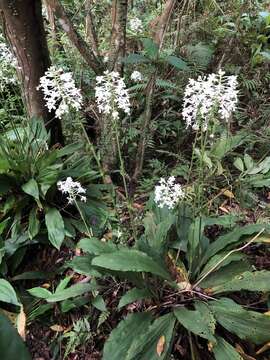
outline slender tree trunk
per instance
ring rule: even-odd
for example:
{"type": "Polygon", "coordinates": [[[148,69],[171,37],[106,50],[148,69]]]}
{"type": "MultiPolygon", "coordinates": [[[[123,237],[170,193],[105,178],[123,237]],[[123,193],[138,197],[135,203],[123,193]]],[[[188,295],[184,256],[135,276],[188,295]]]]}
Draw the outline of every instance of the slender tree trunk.
{"type": "Polygon", "coordinates": [[[103,65],[93,51],[79,34],[74,27],[70,19],[66,13],[64,8],[59,0],[47,0],[47,2],[53,11],[55,15],[58,19],[59,23],[63,30],[67,35],[72,44],[76,47],[87,64],[91,67],[93,71],[97,74],[101,73],[103,70],[103,65]]]}
{"type": "Polygon", "coordinates": [[[123,72],[123,64],[120,60],[125,56],[126,50],[126,26],[127,20],[128,0],[114,0],[112,6],[112,26],[111,47],[112,51],[111,52],[111,59],[112,69],[118,71],[122,76],[123,72]]]}
{"type": "Polygon", "coordinates": [[[39,84],[40,78],[50,66],[50,62],[43,23],[40,0],[0,0],[0,9],[2,17],[5,34],[9,41],[12,49],[18,61],[18,74],[21,80],[23,94],[29,117],[38,117],[43,118],[47,128],[51,133],[51,144],[63,143],[63,138],[60,120],[54,117],[54,113],[49,113],[45,105],[42,92],[36,89],[39,84]]]}
{"type": "Polygon", "coordinates": [[[86,16],[86,25],[85,23],[86,31],[86,37],[90,45],[91,43],[93,50],[93,51],[96,57],[99,57],[100,55],[99,48],[98,39],[94,22],[91,9],[92,5],[92,0],[86,0],[85,4],[86,16]]]}

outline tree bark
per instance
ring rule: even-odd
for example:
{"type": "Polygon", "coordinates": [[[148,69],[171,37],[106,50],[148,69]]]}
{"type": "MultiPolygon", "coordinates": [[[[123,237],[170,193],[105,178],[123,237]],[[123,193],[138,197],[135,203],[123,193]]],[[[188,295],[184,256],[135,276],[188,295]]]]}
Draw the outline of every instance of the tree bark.
{"type": "Polygon", "coordinates": [[[55,15],[58,19],[59,23],[63,30],[67,35],[72,44],[75,46],[87,64],[91,67],[93,71],[97,74],[101,73],[103,70],[103,65],[101,62],[91,49],[79,34],[74,27],[70,19],[66,13],[64,8],[59,0],[47,0],[48,5],[49,4],[55,15]]]}
{"type": "Polygon", "coordinates": [[[112,69],[118,71],[123,76],[123,63],[119,61],[125,56],[126,50],[126,26],[127,20],[128,0],[114,0],[112,6],[112,26],[111,47],[112,51],[111,52],[111,59],[112,69]]]}
{"type": "Polygon", "coordinates": [[[18,74],[21,81],[23,94],[29,117],[38,117],[43,119],[47,128],[51,133],[51,144],[63,143],[63,137],[60,119],[55,118],[55,113],[49,113],[45,105],[42,92],[37,90],[41,75],[42,77],[50,65],[50,61],[43,23],[42,15],[41,0],[0,0],[0,9],[2,17],[4,30],[7,38],[16,57],[18,62],[18,74]]]}

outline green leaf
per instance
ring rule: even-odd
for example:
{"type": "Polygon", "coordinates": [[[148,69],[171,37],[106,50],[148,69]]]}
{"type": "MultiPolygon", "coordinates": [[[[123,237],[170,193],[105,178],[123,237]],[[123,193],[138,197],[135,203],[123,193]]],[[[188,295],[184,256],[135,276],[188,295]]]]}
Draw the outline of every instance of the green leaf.
{"type": "Polygon", "coordinates": [[[28,233],[31,240],[39,233],[40,225],[39,219],[37,217],[37,213],[36,215],[37,209],[36,207],[35,207],[31,209],[29,216],[28,233]]]}
{"type": "Polygon", "coordinates": [[[248,271],[241,274],[239,274],[229,281],[225,282],[222,284],[215,286],[211,288],[211,293],[216,294],[226,292],[231,292],[244,290],[253,291],[270,292],[270,271],[264,270],[260,271],[256,271],[252,272],[248,271]]]}
{"type": "Polygon", "coordinates": [[[1,359],[6,360],[13,360],[17,359],[22,360],[31,360],[31,357],[20,336],[17,331],[7,318],[2,314],[0,312],[0,339],[1,359]]]}
{"type": "Polygon", "coordinates": [[[147,55],[152,59],[156,59],[159,51],[158,45],[151,39],[149,38],[146,38],[142,39],[142,44],[143,42],[144,49],[147,55]]]}
{"type": "Polygon", "coordinates": [[[240,354],[236,351],[234,347],[232,346],[222,338],[221,337],[217,337],[217,342],[213,348],[213,352],[216,360],[243,360],[243,359],[240,354]]]}
{"type": "Polygon", "coordinates": [[[92,305],[100,311],[103,312],[103,311],[107,311],[106,305],[104,300],[101,295],[97,295],[92,301],[92,305]]]}
{"type": "Polygon", "coordinates": [[[180,70],[187,70],[188,68],[187,63],[185,61],[178,57],[174,56],[168,56],[168,58],[166,60],[167,62],[176,68],[180,70]]]}
{"type": "Polygon", "coordinates": [[[117,246],[114,244],[110,242],[103,242],[96,238],[92,237],[93,238],[85,238],[81,239],[77,245],[77,247],[90,254],[99,255],[106,253],[110,253],[116,251],[117,251],[117,246]]]}
{"type": "Polygon", "coordinates": [[[44,299],[46,299],[51,295],[53,294],[48,290],[44,288],[40,287],[33,287],[35,288],[30,288],[32,289],[27,290],[32,296],[44,299]]]}
{"type": "Polygon", "coordinates": [[[230,263],[229,263],[225,266],[217,270],[212,272],[200,283],[200,287],[204,288],[205,289],[206,287],[208,292],[212,292],[212,289],[215,287],[221,286],[226,283],[231,281],[234,278],[246,271],[250,271],[251,270],[251,266],[248,262],[241,260],[242,261],[237,261],[230,263]]]}
{"type": "Polygon", "coordinates": [[[233,262],[244,260],[246,257],[244,254],[240,253],[234,253],[229,256],[227,256],[229,252],[221,252],[210,259],[204,267],[200,274],[200,277],[204,276],[204,275],[210,271],[214,271],[215,272],[219,270],[220,268],[224,267],[233,262]]]}
{"type": "Polygon", "coordinates": [[[210,308],[212,311],[217,321],[227,330],[235,334],[240,338],[244,340],[250,341],[256,344],[263,344],[270,341],[270,336],[270,317],[266,315],[253,311],[246,310],[241,306],[236,303],[232,300],[227,298],[223,298],[209,303],[210,308]]]}
{"type": "Polygon", "coordinates": [[[235,135],[228,134],[226,133],[221,136],[221,138],[216,141],[212,148],[211,153],[216,158],[221,160],[223,158],[231,151],[245,142],[249,140],[249,135],[245,132],[240,132],[235,135]]]}
{"type": "Polygon", "coordinates": [[[131,53],[133,54],[130,54],[126,57],[122,59],[122,62],[126,64],[137,64],[149,62],[149,61],[144,55],[135,53],[131,53]]]}
{"type": "Polygon", "coordinates": [[[4,279],[0,279],[0,301],[18,306],[21,306],[21,304],[18,300],[16,293],[10,283],[4,279]]]}
{"type": "Polygon", "coordinates": [[[129,358],[127,353],[130,348],[132,344],[141,334],[146,332],[152,320],[152,317],[150,313],[136,313],[130,314],[124,319],[118,325],[111,333],[108,339],[105,344],[103,351],[103,360],[126,360],[129,358]]]}
{"type": "Polygon", "coordinates": [[[28,182],[23,185],[22,186],[22,190],[27,194],[32,196],[35,200],[39,201],[39,192],[38,185],[35,179],[31,178],[28,182]]]}
{"type": "Polygon", "coordinates": [[[56,289],[55,292],[56,293],[65,289],[69,283],[72,277],[73,276],[67,276],[67,277],[62,280],[61,280],[56,289]]]}
{"type": "Polygon", "coordinates": [[[74,271],[80,274],[86,275],[88,276],[101,277],[102,275],[91,263],[93,259],[93,256],[89,255],[84,255],[86,256],[77,256],[67,263],[68,267],[72,268],[74,271]]]}
{"type": "Polygon", "coordinates": [[[96,285],[88,284],[75,284],[63,290],[58,291],[53,294],[52,294],[46,298],[46,301],[50,303],[51,302],[57,302],[65,300],[74,297],[79,296],[87,292],[94,291],[92,290],[97,290],[97,286],[96,285]]]}
{"type": "Polygon", "coordinates": [[[249,154],[246,153],[244,156],[244,161],[246,169],[249,170],[253,168],[254,164],[254,162],[252,158],[249,154]]]}
{"type": "Polygon", "coordinates": [[[148,299],[152,297],[151,293],[146,289],[142,289],[134,288],[125,293],[121,298],[118,305],[118,309],[119,309],[127,305],[136,301],[148,298],[148,299]]]}
{"type": "Polygon", "coordinates": [[[241,158],[240,157],[236,158],[236,159],[233,164],[239,171],[243,172],[244,170],[244,164],[241,158]]]}
{"type": "Polygon", "coordinates": [[[254,175],[259,173],[266,174],[270,169],[270,157],[267,157],[257,165],[254,166],[250,169],[247,172],[248,175],[254,175]]]}
{"type": "Polygon", "coordinates": [[[144,253],[140,251],[132,249],[122,249],[115,252],[98,256],[93,259],[92,264],[93,265],[101,267],[107,269],[119,271],[142,272],[149,272],[153,274],[157,275],[167,280],[171,280],[170,274],[158,263],[144,253]]]}
{"type": "Polygon", "coordinates": [[[166,218],[160,221],[153,212],[148,212],[145,217],[144,221],[145,233],[145,239],[148,245],[151,250],[149,253],[150,257],[152,252],[161,256],[162,256],[166,250],[168,234],[171,228],[175,221],[175,217],[173,214],[169,214],[166,218]]]}
{"type": "Polygon", "coordinates": [[[196,273],[197,267],[198,264],[202,253],[202,242],[204,227],[204,223],[203,218],[199,217],[195,219],[195,220],[190,226],[188,236],[188,253],[187,253],[189,265],[190,270],[192,274],[196,273]]]}
{"type": "Polygon", "coordinates": [[[4,174],[0,174],[0,195],[4,195],[8,193],[12,188],[12,187],[14,180],[13,178],[9,176],[4,174]]]}
{"type": "Polygon", "coordinates": [[[162,360],[167,359],[168,354],[169,354],[172,337],[175,324],[175,319],[174,314],[170,313],[160,317],[153,322],[149,327],[146,333],[141,333],[134,341],[128,351],[127,358],[129,360],[136,360],[138,359],[143,360],[162,360]],[[162,353],[158,356],[157,350],[157,346],[160,338],[164,336],[165,340],[164,347],[162,353]]]}
{"type": "Polygon", "coordinates": [[[209,248],[206,253],[204,257],[204,261],[208,260],[211,257],[222,250],[230,245],[237,243],[240,241],[242,237],[258,233],[263,229],[269,229],[269,225],[265,224],[251,224],[241,227],[237,227],[232,231],[224,235],[220,236],[217,240],[210,244],[209,248]]]}
{"type": "Polygon", "coordinates": [[[59,250],[65,236],[65,232],[64,223],[63,219],[59,211],[55,208],[49,208],[46,212],[45,217],[45,221],[48,232],[48,236],[49,240],[52,244],[54,246],[59,250]]]}
{"type": "Polygon", "coordinates": [[[195,304],[196,310],[192,311],[185,308],[184,307],[174,310],[174,314],[179,322],[181,324],[189,331],[196,335],[200,336],[212,342],[216,342],[214,335],[215,331],[215,325],[216,321],[212,313],[207,305],[201,302],[200,304],[199,302],[195,304]]]}

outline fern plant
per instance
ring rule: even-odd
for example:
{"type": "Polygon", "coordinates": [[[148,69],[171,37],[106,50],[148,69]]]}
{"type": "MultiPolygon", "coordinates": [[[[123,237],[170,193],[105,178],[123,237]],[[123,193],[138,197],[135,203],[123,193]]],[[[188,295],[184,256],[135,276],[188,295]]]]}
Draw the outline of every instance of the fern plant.
{"type": "Polygon", "coordinates": [[[242,339],[258,345],[269,341],[270,317],[259,312],[250,310],[233,300],[232,295],[241,290],[257,292],[266,292],[270,290],[270,272],[265,270],[257,271],[249,262],[246,255],[240,251],[252,243],[260,240],[260,235],[270,230],[267,224],[251,224],[241,227],[235,225],[232,230],[221,235],[212,243],[205,234],[206,226],[217,222],[229,227],[232,223],[229,218],[215,219],[198,217],[194,219],[190,216],[191,212],[183,206],[178,213],[172,214],[168,210],[151,207],[144,221],[145,232],[133,248],[101,242],[93,237],[80,240],[79,247],[87,254],[77,258],[74,270],[89,274],[99,272],[98,277],[110,275],[121,278],[125,278],[134,286],[120,298],[118,309],[122,309],[128,304],[147,299],[143,306],[138,307],[144,311],[128,314],[111,333],[103,348],[103,360],[142,360],[169,359],[172,351],[173,340],[177,333],[186,334],[190,339],[192,358],[194,360],[197,344],[209,350],[209,358],[237,360],[243,359],[232,344],[224,338],[222,328],[242,339]],[[196,342],[198,336],[201,340],[196,342]]]}

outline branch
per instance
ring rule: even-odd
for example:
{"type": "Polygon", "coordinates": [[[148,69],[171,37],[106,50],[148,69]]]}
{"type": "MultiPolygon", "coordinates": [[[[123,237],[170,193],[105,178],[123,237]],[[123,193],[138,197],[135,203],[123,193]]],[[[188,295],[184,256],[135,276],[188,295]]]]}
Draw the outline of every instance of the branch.
{"type": "Polygon", "coordinates": [[[86,36],[90,44],[92,45],[94,54],[98,57],[100,56],[98,39],[94,23],[91,10],[92,2],[92,0],[86,0],[85,6],[86,14],[86,36]]]}
{"type": "Polygon", "coordinates": [[[87,44],[82,38],[76,30],[73,25],[65,11],[64,7],[62,5],[59,0],[47,0],[47,4],[48,3],[58,19],[59,23],[71,42],[77,49],[87,64],[91,67],[93,71],[97,74],[101,73],[103,70],[103,66],[99,59],[96,56],[93,51],[89,48],[87,44]]]}

